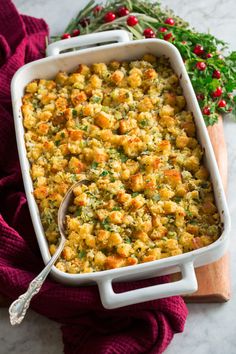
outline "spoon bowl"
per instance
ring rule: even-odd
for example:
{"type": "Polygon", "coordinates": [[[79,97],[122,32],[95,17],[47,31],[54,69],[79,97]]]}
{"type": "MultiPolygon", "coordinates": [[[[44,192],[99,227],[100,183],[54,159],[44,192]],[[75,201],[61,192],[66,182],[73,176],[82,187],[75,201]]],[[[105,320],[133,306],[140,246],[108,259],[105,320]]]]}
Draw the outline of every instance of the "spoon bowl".
{"type": "Polygon", "coordinates": [[[31,281],[27,290],[24,294],[20,295],[17,300],[16,300],[10,305],[9,310],[10,322],[12,326],[18,325],[22,322],[29,307],[31,299],[39,292],[45,280],[51,269],[60,255],[64,247],[66,240],[66,231],[65,222],[67,212],[69,207],[72,203],[73,199],[73,192],[76,187],[80,185],[88,185],[92,183],[88,180],[81,180],[70,187],[64,197],[60,205],[58,212],[58,227],[61,238],[60,237],[60,242],[56,251],[47,264],[37,277],[31,281]]]}

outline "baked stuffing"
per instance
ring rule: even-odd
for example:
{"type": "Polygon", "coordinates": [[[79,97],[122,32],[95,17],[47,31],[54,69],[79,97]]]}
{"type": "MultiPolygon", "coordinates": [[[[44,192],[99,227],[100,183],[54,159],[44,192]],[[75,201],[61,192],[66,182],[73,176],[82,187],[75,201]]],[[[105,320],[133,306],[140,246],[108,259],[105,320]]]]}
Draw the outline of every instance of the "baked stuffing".
{"type": "Polygon", "coordinates": [[[30,164],[35,196],[51,254],[55,252],[58,242],[57,212],[64,195],[71,185],[83,179],[91,180],[91,184],[77,187],[74,192],[74,199],[67,216],[67,224],[68,236],[64,250],[56,265],[61,271],[71,273],[81,273],[98,271],[152,261],[181,254],[209,245],[220,236],[221,231],[219,214],[215,205],[213,191],[208,172],[202,161],[203,152],[196,138],[196,130],[191,112],[186,109],[186,103],[177,76],[173,71],[167,59],[163,57],[157,58],[147,53],[142,59],[129,62],[96,63],[90,66],[81,63],[74,73],[59,72],[53,80],[37,79],[27,85],[23,99],[22,111],[24,119],[25,135],[27,154],[30,164]]]}

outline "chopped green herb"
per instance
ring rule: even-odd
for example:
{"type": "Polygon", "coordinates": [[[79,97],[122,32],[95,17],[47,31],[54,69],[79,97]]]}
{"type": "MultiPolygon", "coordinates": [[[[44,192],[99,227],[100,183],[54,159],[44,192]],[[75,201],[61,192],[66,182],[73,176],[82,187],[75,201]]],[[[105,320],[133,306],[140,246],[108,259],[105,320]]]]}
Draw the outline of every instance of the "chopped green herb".
{"type": "Polygon", "coordinates": [[[197,224],[197,220],[189,220],[188,223],[190,224],[194,224],[192,225],[197,224]]]}
{"type": "Polygon", "coordinates": [[[176,238],[177,234],[177,233],[173,231],[169,231],[167,235],[168,238],[176,238]]]}
{"type": "Polygon", "coordinates": [[[72,181],[73,180],[75,180],[76,182],[77,178],[77,174],[71,174],[72,181]]]}
{"type": "Polygon", "coordinates": [[[60,140],[56,140],[58,141],[55,141],[55,145],[58,147],[59,146],[61,141],[60,140]]]}
{"type": "Polygon", "coordinates": [[[156,202],[157,202],[161,199],[159,194],[154,194],[156,195],[152,196],[152,199],[156,202]]]}
{"type": "Polygon", "coordinates": [[[143,121],[140,121],[140,125],[143,127],[147,126],[147,122],[145,120],[141,120],[143,121]]]}
{"type": "Polygon", "coordinates": [[[174,216],[172,215],[168,215],[167,217],[169,221],[169,223],[173,223],[175,220],[174,216]]]}
{"type": "Polygon", "coordinates": [[[92,97],[92,102],[95,103],[99,103],[101,101],[101,97],[95,96],[92,97]]]}
{"type": "Polygon", "coordinates": [[[124,154],[120,154],[120,158],[123,163],[125,163],[128,159],[128,157],[124,154]]]}
{"type": "Polygon", "coordinates": [[[119,207],[113,207],[113,209],[111,210],[116,211],[121,210],[121,208],[119,207]]]}
{"type": "Polygon", "coordinates": [[[85,257],[86,255],[86,251],[83,250],[79,252],[79,258],[81,259],[85,257]]]}
{"type": "Polygon", "coordinates": [[[82,207],[78,207],[77,210],[76,210],[74,215],[77,216],[75,217],[81,216],[82,211],[82,207]]]}
{"type": "Polygon", "coordinates": [[[134,193],[133,192],[131,196],[133,197],[131,198],[134,198],[139,195],[139,192],[135,192],[134,193]]]}
{"type": "Polygon", "coordinates": [[[72,114],[75,119],[78,115],[78,113],[76,109],[72,109],[72,114]]]}
{"type": "Polygon", "coordinates": [[[37,109],[38,106],[38,102],[33,102],[33,108],[36,109],[37,109]]]}
{"type": "Polygon", "coordinates": [[[109,172],[105,170],[99,175],[101,176],[105,176],[109,174],[109,172]]]}
{"type": "Polygon", "coordinates": [[[111,231],[110,221],[108,217],[106,217],[101,223],[102,226],[105,230],[110,231],[111,231]]]}
{"type": "Polygon", "coordinates": [[[194,215],[188,210],[186,210],[186,213],[188,217],[192,217],[194,215]]]}
{"type": "Polygon", "coordinates": [[[94,161],[93,163],[92,161],[91,167],[92,169],[96,169],[97,168],[99,164],[98,163],[94,161]]]}
{"type": "Polygon", "coordinates": [[[177,203],[179,203],[180,202],[182,198],[177,196],[172,199],[177,203]]]}
{"type": "Polygon", "coordinates": [[[63,132],[61,132],[60,136],[63,138],[65,138],[65,133],[63,132]]]}
{"type": "Polygon", "coordinates": [[[80,128],[84,131],[88,131],[88,126],[83,126],[80,128]]]}
{"type": "Polygon", "coordinates": [[[125,243],[131,244],[131,239],[128,237],[126,237],[124,241],[125,241],[125,243]]]}
{"type": "Polygon", "coordinates": [[[117,180],[113,177],[110,177],[110,180],[112,183],[116,181],[117,180]]]}

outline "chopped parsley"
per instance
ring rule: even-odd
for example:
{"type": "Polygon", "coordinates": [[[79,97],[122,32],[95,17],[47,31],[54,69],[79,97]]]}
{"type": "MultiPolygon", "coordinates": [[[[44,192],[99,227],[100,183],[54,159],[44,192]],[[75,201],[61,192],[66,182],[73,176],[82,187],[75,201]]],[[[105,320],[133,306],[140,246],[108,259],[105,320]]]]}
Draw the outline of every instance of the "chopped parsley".
{"type": "Polygon", "coordinates": [[[153,195],[152,199],[156,202],[160,201],[160,199],[161,199],[159,194],[154,194],[156,195],[153,195]]]}
{"type": "Polygon", "coordinates": [[[131,194],[132,198],[134,198],[140,194],[139,192],[135,192],[131,194]]]}
{"type": "Polygon", "coordinates": [[[143,127],[147,126],[148,125],[146,121],[145,120],[141,120],[143,121],[140,121],[140,125],[143,127]]]}
{"type": "Polygon", "coordinates": [[[75,217],[81,216],[82,211],[82,207],[78,207],[77,210],[76,210],[74,215],[77,216],[75,217]]]}
{"type": "Polygon", "coordinates": [[[188,210],[186,210],[186,213],[188,217],[192,217],[194,215],[188,210]]]}
{"type": "Polygon", "coordinates": [[[56,140],[58,141],[55,141],[55,145],[58,147],[60,145],[61,141],[60,140],[56,140]]]}
{"type": "Polygon", "coordinates": [[[174,202],[179,203],[180,202],[182,198],[177,196],[173,198],[173,200],[174,202]]]}
{"type": "Polygon", "coordinates": [[[197,224],[197,220],[192,219],[194,220],[189,220],[188,223],[193,225],[197,224]]]}
{"type": "Polygon", "coordinates": [[[81,259],[85,257],[86,255],[86,251],[83,250],[79,252],[79,258],[81,259]]]}
{"type": "Polygon", "coordinates": [[[97,96],[93,96],[91,100],[93,103],[99,103],[101,101],[101,97],[97,96]]]}
{"type": "Polygon", "coordinates": [[[78,115],[78,113],[76,109],[72,109],[72,114],[75,119],[78,115]]]}
{"type": "Polygon", "coordinates": [[[99,165],[98,162],[94,162],[96,161],[92,162],[91,167],[93,169],[97,169],[98,165],[99,165]]]}
{"type": "Polygon", "coordinates": [[[99,175],[101,176],[105,176],[109,174],[109,172],[105,170],[99,175]]]}
{"type": "Polygon", "coordinates": [[[111,231],[111,227],[109,218],[107,217],[101,222],[101,226],[105,229],[103,230],[110,231],[111,231]]]}
{"type": "Polygon", "coordinates": [[[128,158],[125,154],[121,153],[120,154],[120,158],[123,163],[125,163],[128,159],[128,158]]]}

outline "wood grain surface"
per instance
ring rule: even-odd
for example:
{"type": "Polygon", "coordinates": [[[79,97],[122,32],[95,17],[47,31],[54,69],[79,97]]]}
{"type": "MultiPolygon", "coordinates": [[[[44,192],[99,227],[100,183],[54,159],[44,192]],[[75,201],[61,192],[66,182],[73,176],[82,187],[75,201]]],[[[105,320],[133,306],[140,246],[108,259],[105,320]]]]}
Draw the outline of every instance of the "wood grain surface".
{"type": "MultiPolygon", "coordinates": [[[[196,274],[198,282],[198,291],[191,295],[185,297],[185,302],[224,302],[230,300],[230,286],[229,263],[229,253],[216,262],[196,269],[196,274]]],[[[213,126],[208,128],[208,132],[210,137],[215,154],[225,191],[227,186],[227,149],[224,134],[222,118],[219,118],[219,122],[213,126]]],[[[0,295],[0,307],[9,306],[9,301],[0,295]]],[[[175,273],[171,279],[175,280],[180,276],[175,273]]]]}

